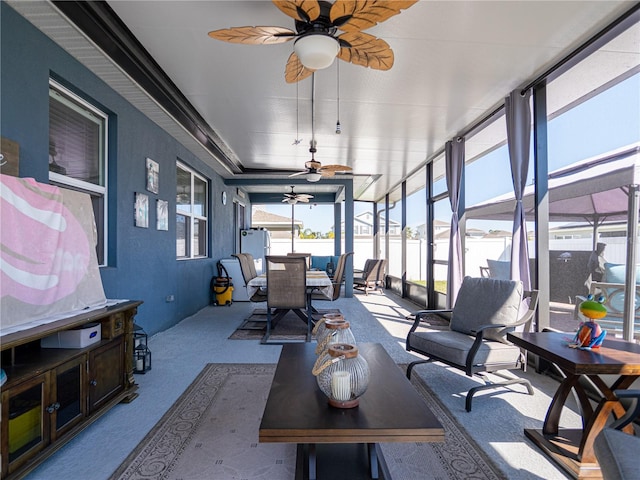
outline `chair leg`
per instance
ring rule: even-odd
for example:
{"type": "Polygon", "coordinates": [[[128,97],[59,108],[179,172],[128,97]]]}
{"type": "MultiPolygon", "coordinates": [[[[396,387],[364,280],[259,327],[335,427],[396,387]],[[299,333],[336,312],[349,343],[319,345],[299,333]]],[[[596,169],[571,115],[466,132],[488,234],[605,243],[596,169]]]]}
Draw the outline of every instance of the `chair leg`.
{"type": "Polygon", "coordinates": [[[465,404],[465,408],[467,412],[470,412],[472,408],[472,400],[474,395],[479,391],[489,389],[493,389],[515,384],[520,384],[526,387],[529,395],[533,395],[534,391],[529,381],[525,379],[510,377],[504,374],[497,372],[492,372],[493,374],[506,379],[504,382],[490,383],[475,387],[469,390],[466,397],[465,404]]]}
{"type": "Polygon", "coordinates": [[[429,363],[432,361],[429,359],[425,360],[421,360],[412,362],[407,366],[406,376],[410,381],[412,371],[415,366],[419,364],[429,363]]]}
{"type": "Polygon", "coordinates": [[[266,326],[266,330],[265,334],[262,339],[261,342],[263,344],[267,343],[268,340],[270,336],[271,330],[271,324],[272,320],[271,316],[271,308],[267,306],[267,315],[266,326]]]}

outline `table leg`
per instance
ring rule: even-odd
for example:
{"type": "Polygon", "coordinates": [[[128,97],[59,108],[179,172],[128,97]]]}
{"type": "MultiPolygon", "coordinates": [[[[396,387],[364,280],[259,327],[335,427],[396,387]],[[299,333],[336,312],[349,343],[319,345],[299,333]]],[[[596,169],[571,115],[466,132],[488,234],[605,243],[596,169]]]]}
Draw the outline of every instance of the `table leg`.
{"type": "Polygon", "coordinates": [[[542,431],[531,429],[525,429],[525,435],[540,447],[566,470],[576,478],[598,477],[599,468],[593,449],[593,444],[595,439],[605,426],[611,416],[617,419],[624,415],[626,411],[613,391],[628,389],[640,375],[622,375],[609,387],[598,375],[586,375],[601,394],[601,398],[595,410],[593,410],[583,386],[579,383],[580,375],[569,375],[562,381],[553,399],[546,416],[542,431]],[[583,429],[565,429],[559,430],[558,425],[561,411],[572,388],[575,391],[580,402],[583,429]]]}
{"type": "Polygon", "coordinates": [[[561,382],[553,398],[546,415],[543,427],[543,433],[546,435],[557,435],[558,433],[559,423],[560,417],[568,396],[578,383],[580,377],[576,375],[568,375],[561,382]]]}
{"type": "Polygon", "coordinates": [[[377,451],[375,443],[367,443],[369,459],[370,469],[370,473],[371,479],[375,480],[379,479],[379,468],[377,451]]]}
{"type": "Polygon", "coordinates": [[[308,444],[307,447],[308,464],[309,480],[315,480],[317,479],[316,446],[315,444],[308,444]]]}

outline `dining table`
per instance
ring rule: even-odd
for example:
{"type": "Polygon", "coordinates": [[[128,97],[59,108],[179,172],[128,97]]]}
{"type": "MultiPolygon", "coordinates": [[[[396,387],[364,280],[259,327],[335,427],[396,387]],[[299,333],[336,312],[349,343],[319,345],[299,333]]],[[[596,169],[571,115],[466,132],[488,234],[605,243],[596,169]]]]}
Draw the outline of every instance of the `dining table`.
{"type": "MultiPolygon", "coordinates": [[[[326,272],[322,270],[307,270],[306,275],[307,294],[310,296],[313,294],[321,294],[331,301],[333,293],[333,285],[332,281],[328,276],[326,272]]],[[[267,280],[266,273],[263,274],[259,275],[248,282],[247,287],[248,296],[250,297],[260,289],[267,289],[267,280]]]]}

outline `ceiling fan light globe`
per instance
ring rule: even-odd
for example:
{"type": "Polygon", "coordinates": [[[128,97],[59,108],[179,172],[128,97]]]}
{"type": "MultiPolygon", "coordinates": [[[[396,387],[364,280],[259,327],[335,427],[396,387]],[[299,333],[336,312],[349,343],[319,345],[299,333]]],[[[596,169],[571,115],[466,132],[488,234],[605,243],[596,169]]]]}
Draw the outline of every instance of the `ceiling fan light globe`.
{"type": "Polygon", "coordinates": [[[325,34],[309,34],[296,39],[294,46],[294,51],[303,65],[307,68],[313,70],[320,70],[331,66],[340,48],[338,41],[334,38],[325,34]]]}
{"type": "Polygon", "coordinates": [[[288,198],[286,201],[288,204],[293,205],[297,204],[298,200],[294,198],[288,198]]]}
{"type": "Polygon", "coordinates": [[[317,182],[321,179],[322,175],[319,173],[316,172],[306,173],[306,180],[313,183],[317,182]]]}

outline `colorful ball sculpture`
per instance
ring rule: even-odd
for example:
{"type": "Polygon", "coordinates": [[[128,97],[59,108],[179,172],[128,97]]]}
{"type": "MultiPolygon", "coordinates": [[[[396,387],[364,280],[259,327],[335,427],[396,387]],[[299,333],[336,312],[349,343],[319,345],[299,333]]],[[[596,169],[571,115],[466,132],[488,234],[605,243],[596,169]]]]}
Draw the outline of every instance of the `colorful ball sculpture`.
{"type": "Polygon", "coordinates": [[[580,304],[579,310],[588,320],[580,324],[571,346],[582,348],[599,348],[606,336],[606,330],[603,330],[596,321],[606,316],[607,311],[603,304],[606,299],[601,295],[596,302],[590,293],[585,301],[580,304]]]}

